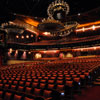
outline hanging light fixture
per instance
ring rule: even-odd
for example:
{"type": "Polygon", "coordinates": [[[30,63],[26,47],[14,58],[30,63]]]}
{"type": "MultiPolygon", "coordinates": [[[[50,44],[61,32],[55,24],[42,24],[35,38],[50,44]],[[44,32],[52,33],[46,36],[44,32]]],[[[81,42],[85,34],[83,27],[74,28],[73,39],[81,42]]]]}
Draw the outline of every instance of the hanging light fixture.
{"type": "Polygon", "coordinates": [[[63,1],[64,0],[56,0],[50,4],[47,10],[47,13],[50,18],[57,20],[63,20],[69,12],[69,8],[70,10],[68,3],[63,1]]]}
{"type": "Polygon", "coordinates": [[[78,24],[76,21],[69,22],[63,21],[65,20],[68,13],[69,13],[69,8],[70,10],[68,3],[63,1],[64,0],[56,0],[50,4],[47,10],[48,18],[44,18],[40,24],[39,24],[37,28],[41,31],[44,32],[50,32],[51,36],[61,36],[61,37],[69,35],[69,34],[75,30],[78,24]]]}

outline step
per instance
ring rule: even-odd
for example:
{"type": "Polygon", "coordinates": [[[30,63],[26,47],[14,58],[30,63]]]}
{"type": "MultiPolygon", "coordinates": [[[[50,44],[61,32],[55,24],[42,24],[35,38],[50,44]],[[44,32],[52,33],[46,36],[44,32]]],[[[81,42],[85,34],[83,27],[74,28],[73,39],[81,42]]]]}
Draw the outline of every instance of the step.
{"type": "Polygon", "coordinates": [[[100,76],[97,78],[100,79],[100,76]]]}
{"type": "Polygon", "coordinates": [[[100,82],[93,82],[94,85],[100,85],[100,82]]]}
{"type": "Polygon", "coordinates": [[[100,82],[100,81],[99,77],[98,79],[95,80],[99,82],[100,82]]]}

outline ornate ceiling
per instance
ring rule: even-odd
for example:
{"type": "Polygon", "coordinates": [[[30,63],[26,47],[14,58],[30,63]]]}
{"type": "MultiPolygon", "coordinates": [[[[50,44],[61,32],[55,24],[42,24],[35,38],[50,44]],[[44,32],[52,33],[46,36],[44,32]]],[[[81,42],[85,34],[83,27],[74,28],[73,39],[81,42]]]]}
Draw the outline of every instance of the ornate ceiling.
{"type": "MultiPolygon", "coordinates": [[[[13,0],[11,3],[11,0],[1,0],[0,3],[1,7],[0,9],[4,11],[4,13],[1,13],[0,17],[1,21],[3,19],[8,19],[2,23],[4,23],[10,21],[17,25],[22,27],[23,25],[25,28],[25,30],[30,31],[34,34],[34,33],[38,35],[38,36],[42,36],[43,34],[43,32],[39,31],[37,28],[37,27],[42,21],[44,17],[47,17],[47,8],[52,1],[55,1],[53,0],[45,0],[45,3],[44,0],[13,0]]],[[[67,1],[70,7],[70,12],[66,18],[65,21],[76,21],[80,24],[82,24],[82,25],[79,25],[78,28],[84,28],[82,27],[83,23],[94,22],[100,20],[100,11],[99,2],[98,0],[92,1],[90,1],[90,5],[84,1],[76,0],[77,1],[68,0],[64,0],[67,1]]],[[[36,43],[32,43],[35,45],[41,44],[42,45],[47,44],[45,45],[52,44],[62,44],[62,42],[66,44],[67,38],[61,38],[58,40],[57,40],[58,38],[57,37],[55,41],[52,41],[53,39],[50,41],[44,41],[36,43]]],[[[93,25],[94,25],[94,23],[90,24],[93,25]]]]}

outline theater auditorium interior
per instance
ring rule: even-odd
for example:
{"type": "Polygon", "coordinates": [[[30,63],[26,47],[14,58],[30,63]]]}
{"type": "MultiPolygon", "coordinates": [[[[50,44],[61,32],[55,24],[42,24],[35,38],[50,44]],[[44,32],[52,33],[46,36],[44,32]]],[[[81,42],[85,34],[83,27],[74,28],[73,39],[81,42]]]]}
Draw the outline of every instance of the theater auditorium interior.
{"type": "Polygon", "coordinates": [[[0,100],[100,100],[100,42],[100,0],[41,0],[0,0],[0,100]]]}

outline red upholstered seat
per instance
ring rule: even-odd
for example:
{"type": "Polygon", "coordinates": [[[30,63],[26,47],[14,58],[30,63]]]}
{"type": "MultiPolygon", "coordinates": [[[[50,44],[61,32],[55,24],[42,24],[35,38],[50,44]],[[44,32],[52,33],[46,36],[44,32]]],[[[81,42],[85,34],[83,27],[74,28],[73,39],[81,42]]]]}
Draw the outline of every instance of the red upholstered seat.
{"type": "Polygon", "coordinates": [[[81,72],[78,72],[77,75],[81,75],[81,72]]]}
{"type": "Polygon", "coordinates": [[[63,84],[63,80],[57,80],[56,83],[59,84],[63,84]]]}
{"type": "Polygon", "coordinates": [[[58,75],[54,74],[53,73],[53,77],[56,77],[58,75]]]}
{"type": "Polygon", "coordinates": [[[55,80],[57,78],[55,77],[50,77],[50,79],[55,80]]]}
{"type": "Polygon", "coordinates": [[[33,80],[31,79],[27,79],[27,81],[31,82],[33,80]]]}
{"type": "Polygon", "coordinates": [[[38,96],[41,95],[41,89],[35,88],[34,89],[34,94],[38,96]]]}
{"type": "Polygon", "coordinates": [[[14,81],[10,80],[9,79],[8,84],[12,84],[12,82],[14,81]]]}
{"type": "Polygon", "coordinates": [[[16,79],[12,77],[11,80],[12,80],[16,79]]]}
{"type": "Polygon", "coordinates": [[[6,92],[4,98],[4,100],[10,100],[12,95],[12,93],[6,92]]]}
{"type": "Polygon", "coordinates": [[[73,78],[77,77],[77,75],[72,75],[73,78]]]}
{"type": "Polygon", "coordinates": [[[47,98],[51,97],[51,95],[52,91],[48,90],[44,90],[43,95],[46,99],[47,98]]]}
{"type": "Polygon", "coordinates": [[[3,91],[0,91],[0,97],[1,99],[3,95],[3,91]]]}
{"type": "Polygon", "coordinates": [[[5,84],[4,87],[6,89],[8,89],[10,85],[9,84],[5,84]]]}
{"type": "Polygon", "coordinates": [[[63,91],[64,89],[64,85],[57,85],[57,90],[59,91],[63,91]]]}
{"type": "Polygon", "coordinates": [[[3,88],[3,84],[0,84],[0,88],[3,88]]]}
{"type": "Polygon", "coordinates": [[[7,80],[3,80],[3,83],[7,83],[7,80]]]}
{"type": "Polygon", "coordinates": [[[0,83],[2,83],[2,80],[0,80],[0,83]]]}
{"type": "Polygon", "coordinates": [[[22,96],[15,94],[13,100],[21,100],[22,96]]]}
{"type": "Polygon", "coordinates": [[[85,79],[85,75],[80,75],[80,78],[85,79]]]}
{"type": "Polygon", "coordinates": [[[37,87],[38,86],[38,82],[33,82],[32,85],[32,87],[37,87]]]}
{"type": "Polygon", "coordinates": [[[20,79],[23,81],[26,81],[26,79],[24,78],[20,79]]]}
{"type": "Polygon", "coordinates": [[[44,83],[40,83],[40,87],[41,89],[45,88],[46,84],[44,83]]]}
{"type": "Polygon", "coordinates": [[[26,87],[25,92],[30,93],[31,93],[32,88],[28,87],[26,87]]]}
{"type": "Polygon", "coordinates": [[[74,81],[78,83],[80,80],[80,78],[76,77],[78,78],[74,78],[74,81]]]}
{"type": "Polygon", "coordinates": [[[35,100],[35,99],[27,97],[25,97],[24,100],[35,100]]]}
{"type": "Polygon", "coordinates": [[[38,77],[38,79],[42,79],[42,77],[38,77]]]}
{"type": "Polygon", "coordinates": [[[30,86],[31,82],[27,82],[26,81],[25,86],[30,86]]]}
{"type": "Polygon", "coordinates": [[[23,86],[18,86],[18,87],[17,91],[21,91],[22,92],[24,88],[23,86]]]}
{"type": "Polygon", "coordinates": [[[11,88],[13,90],[17,89],[16,88],[16,85],[11,85],[10,89],[11,88]]]}
{"type": "Polygon", "coordinates": [[[38,82],[39,80],[38,79],[34,79],[34,82],[38,82]]]}
{"type": "Polygon", "coordinates": [[[16,78],[17,81],[21,80],[19,79],[21,78],[16,78]]]}
{"type": "Polygon", "coordinates": [[[46,83],[46,80],[45,79],[41,79],[40,82],[42,83],[46,83]]]}
{"type": "Polygon", "coordinates": [[[63,77],[57,77],[58,80],[63,80],[63,77]]]}
{"type": "Polygon", "coordinates": [[[48,89],[54,89],[54,84],[48,84],[48,89]]]}
{"type": "Polygon", "coordinates": [[[69,77],[71,76],[67,74],[67,75],[64,76],[69,77]]]}
{"type": "Polygon", "coordinates": [[[62,73],[57,76],[62,77],[63,77],[62,73]]]}
{"type": "Polygon", "coordinates": [[[24,81],[19,81],[19,85],[23,85],[22,86],[24,85],[24,81]]]}
{"type": "Polygon", "coordinates": [[[68,79],[68,81],[71,80],[71,77],[67,77],[65,78],[67,82],[68,79]]]}
{"type": "Polygon", "coordinates": [[[84,75],[88,76],[90,74],[87,72],[85,72],[84,75]]]}
{"type": "Polygon", "coordinates": [[[18,83],[18,81],[15,81],[12,83],[17,85],[18,83]]]}
{"type": "Polygon", "coordinates": [[[54,83],[54,80],[48,80],[48,83],[54,83]]]}
{"type": "Polygon", "coordinates": [[[66,81],[66,85],[70,87],[74,86],[73,85],[73,81],[66,81]]]}
{"type": "Polygon", "coordinates": [[[48,80],[50,78],[48,77],[44,77],[44,79],[48,80]]]}

